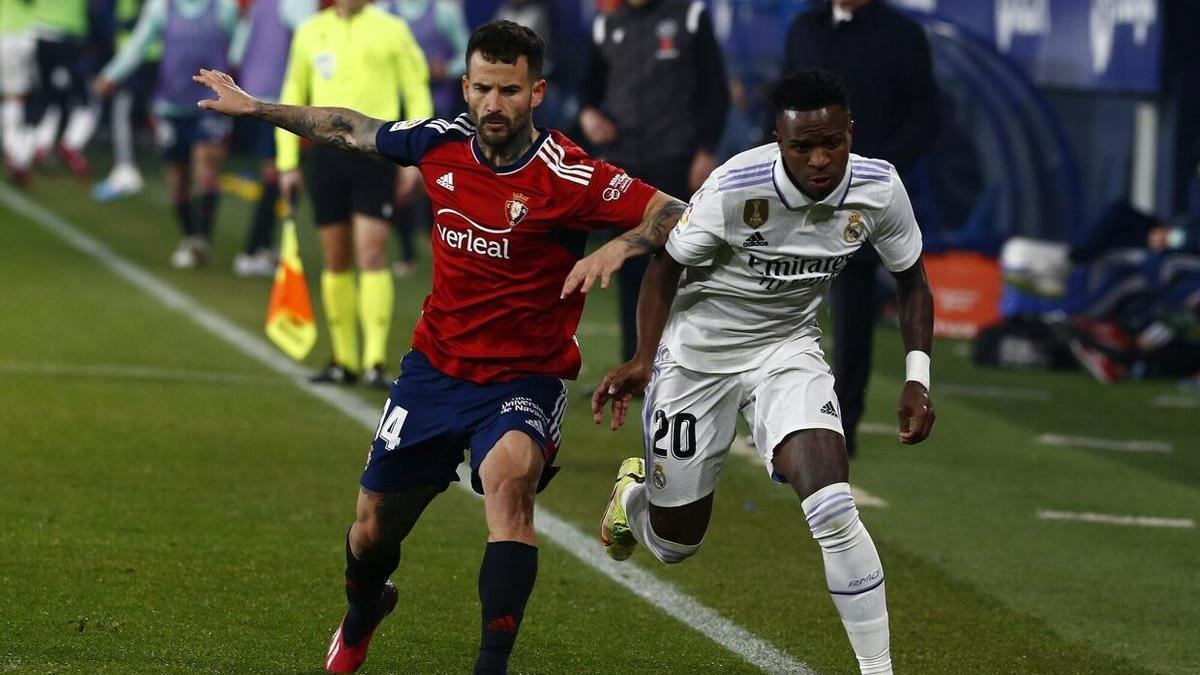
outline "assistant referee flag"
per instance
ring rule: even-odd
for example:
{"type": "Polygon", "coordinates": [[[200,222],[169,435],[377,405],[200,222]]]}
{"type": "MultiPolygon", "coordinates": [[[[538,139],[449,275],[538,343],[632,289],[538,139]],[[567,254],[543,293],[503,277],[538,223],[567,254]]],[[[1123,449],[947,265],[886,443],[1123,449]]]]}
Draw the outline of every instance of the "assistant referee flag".
{"type": "Polygon", "coordinates": [[[278,347],[292,358],[298,361],[306,357],[316,342],[317,334],[310,298],[299,252],[294,218],[289,214],[283,222],[280,256],[270,297],[265,329],[266,334],[278,347]]]}

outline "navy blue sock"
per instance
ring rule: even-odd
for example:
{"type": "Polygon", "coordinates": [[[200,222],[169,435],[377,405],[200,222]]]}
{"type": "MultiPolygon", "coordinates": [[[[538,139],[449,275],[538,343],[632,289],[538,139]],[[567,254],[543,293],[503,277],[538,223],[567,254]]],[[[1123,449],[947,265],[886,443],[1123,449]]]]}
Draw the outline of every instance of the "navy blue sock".
{"type": "Polygon", "coordinates": [[[192,214],[192,204],[189,196],[185,195],[183,196],[176,196],[173,201],[174,208],[179,221],[182,232],[185,237],[196,235],[192,214]]]}
{"type": "Polygon", "coordinates": [[[515,642],[526,604],[536,579],[538,551],[536,547],[516,541],[500,541],[487,544],[480,571],[479,592],[482,607],[481,644],[474,671],[476,675],[506,673],[508,660],[515,642]]]}
{"type": "Polygon", "coordinates": [[[271,247],[276,219],[276,206],[280,193],[277,181],[264,182],[262,195],[255,208],[252,223],[245,250],[246,254],[253,254],[262,249],[267,249],[271,247]]]}
{"type": "Polygon", "coordinates": [[[380,602],[384,586],[392,572],[397,568],[400,558],[399,546],[394,553],[374,552],[364,560],[355,557],[350,546],[348,532],[346,544],[346,594],[349,606],[346,618],[343,624],[343,640],[346,645],[355,645],[372,630],[378,619],[378,615],[382,608],[380,602]]]}
{"type": "Polygon", "coordinates": [[[199,199],[199,216],[197,227],[199,234],[209,241],[212,242],[213,225],[215,217],[218,195],[215,190],[203,192],[199,199]]]}

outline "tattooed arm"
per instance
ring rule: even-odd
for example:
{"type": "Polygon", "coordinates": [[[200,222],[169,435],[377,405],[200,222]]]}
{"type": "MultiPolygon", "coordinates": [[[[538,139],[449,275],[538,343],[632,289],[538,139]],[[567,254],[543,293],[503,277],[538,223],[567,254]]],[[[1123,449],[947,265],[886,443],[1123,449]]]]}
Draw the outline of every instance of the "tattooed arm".
{"type": "Polygon", "coordinates": [[[613,274],[621,268],[625,260],[657,251],[663,247],[670,232],[685,209],[686,204],[660,191],[648,201],[641,224],[609,242],[576,264],[565,280],[561,294],[564,298],[577,289],[586,294],[599,278],[601,288],[607,288],[613,274]]]}
{"type": "Polygon", "coordinates": [[[197,102],[200,108],[236,117],[244,116],[259,119],[303,137],[341,149],[367,153],[377,153],[375,140],[376,132],[385,122],[345,108],[283,105],[258,101],[239,88],[230,76],[219,71],[202,69],[192,80],[210,88],[218,95],[217,99],[207,99],[197,102]]]}

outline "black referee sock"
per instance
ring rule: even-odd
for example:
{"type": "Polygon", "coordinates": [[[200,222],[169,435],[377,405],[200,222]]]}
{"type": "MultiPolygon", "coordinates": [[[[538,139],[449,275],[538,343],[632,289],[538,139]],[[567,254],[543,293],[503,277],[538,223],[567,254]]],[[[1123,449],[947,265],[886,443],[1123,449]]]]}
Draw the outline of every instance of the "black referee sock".
{"type": "Polygon", "coordinates": [[[192,205],[190,197],[186,196],[181,197],[177,196],[173,199],[173,204],[184,236],[189,237],[196,234],[192,213],[192,205]]]}
{"type": "Polygon", "coordinates": [[[361,560],[354,555],[350,546],[348,532],[346,546],[346,594],[349,606],[342,629],[344,644],[353,646],[369,633],[377,621],[383,588],[390,575],[397,568],[400,558],[399,546],[394,553],[373,552],[367,560],[361,560]]]}
{"type": "Polygon", "coordinates": [[[207,241],[212,241],[213,224],[215,216],[218,194],[215,190],[203,192],[199,199],[199,215],[198,226],[199,234],[203,236],[207,241]]]}
{"type": "Polygon", "coordinates": [[[272,242],[276,216],[276,204],[280,195],[280,190],[277,181],[263,182],[263,189],[262,194],[255,208],[250,232],[245,250],[246,254],[253,254],[262,249],[270,249],[272,242]]]}
{"type": "Polygon", "coordinates": [[[506,674],[508,660],[514,645],[525,607],[536,578],[538,551],[536,547],[516,541],[500,541],[487,544],[480,571],[479,592],[482,608],[481,645],[474,671],[475,675],[506,674]]]}

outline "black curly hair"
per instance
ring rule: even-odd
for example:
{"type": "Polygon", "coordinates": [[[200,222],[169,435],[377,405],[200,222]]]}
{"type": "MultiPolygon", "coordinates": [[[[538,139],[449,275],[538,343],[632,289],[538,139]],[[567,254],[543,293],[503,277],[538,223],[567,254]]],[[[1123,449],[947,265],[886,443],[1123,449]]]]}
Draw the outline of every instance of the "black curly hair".
{"type": "Polygon", "coordinates": [[[840,106],[849,112],[848,92],[845,86],[837,76],[828,71],[820,69],[808,69],[788,72],[772,89],[772,109],[776,115],[786,110],[805,111],[815,110],[830,106],[840,106]]]}

